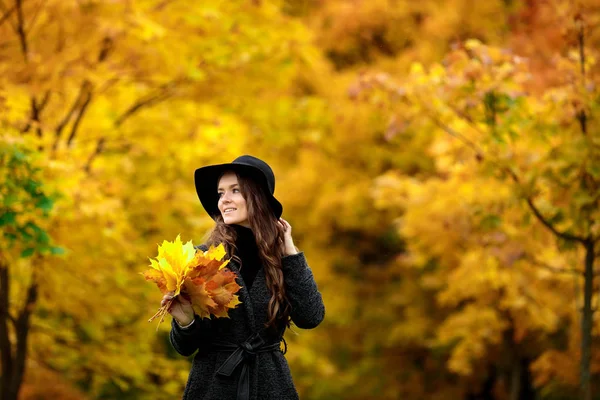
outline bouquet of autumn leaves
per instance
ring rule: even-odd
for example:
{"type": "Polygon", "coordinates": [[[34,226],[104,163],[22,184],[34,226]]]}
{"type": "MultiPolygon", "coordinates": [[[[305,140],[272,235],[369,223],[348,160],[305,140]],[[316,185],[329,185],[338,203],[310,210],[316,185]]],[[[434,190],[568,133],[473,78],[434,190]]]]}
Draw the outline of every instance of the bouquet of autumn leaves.
{"type": "Polygon", "coordinates": [[[151,268],[142,273],[146,280],[155,282],[163,294],[173,292],[173,298],[158,310],[156,314],[149,319],[149,323],[160,316],[159,326],[177,296],[182,296],[191,301],[193,309],[198,316],[210,318],[211,314],[217,317],[228,317],[228,310],[241,303],[236,294],[241,287],[235,281],[236,274],[226,267],[230,260],[223,260],[226,253],[223,244],[212,246],[206,251],[196,250],[191,241],[183,244],[178,234],[174,242],[164,241],[158,248],[158,256],[154,259],[150,259],[151,268]]]}

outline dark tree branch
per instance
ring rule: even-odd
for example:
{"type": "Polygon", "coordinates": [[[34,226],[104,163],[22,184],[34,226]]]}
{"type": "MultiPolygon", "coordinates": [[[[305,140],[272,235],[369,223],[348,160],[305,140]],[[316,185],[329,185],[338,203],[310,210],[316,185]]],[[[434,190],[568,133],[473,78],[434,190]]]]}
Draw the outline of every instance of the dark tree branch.
{"type": "MultiPolygon", "coordinates": [[[[546,219],[535,205],[531,196],[527,196],[525,199],[529,207],[537,219],[545,226],[557,236],[565,240],[574,241],[581,243],[585,243],[585,238],[569,234],[569,233],[559,231],[555,226],[546,219]]],[[[481,161],[485,159],[485,154],[475,143],[446,125],[439,120],[434,114],[429,111],[430,118],[442,129],[449,134],[459,139],[474,151],[478,160],[481,161]]],[[[503,171],[509,175],[519,187],[521,184],[519,177],[509,168],[494,160],[490,160],[495,164],[503,171]]]]}
{"type": "MultiPolygon", "coordinates": [[[[531,196],[526,196],[525,199],[529,207],[538,220],[551,231],[557,236],[565,240],[578,242],[585,243],[585,238],[569,234],[568,233],[559,231],[555,226],[546,219],[535,205],[531,196]]],[[[506,172],[513,180],[519,187],[521,184],[519,177],[509,168],[504,166],[500,166],[502,170],[506,172]]]]}
{"type": "Polygon", "coordinates": [[[557,230],[556,227],[545,218],[538,209],[533,202],[533,200],[530,196],[526,198],[527,203],[534,214],[538,220],[552,232],[557,236],[565,240],[569,241],[573,241],[581,243],[585,243],[586,239],[581,237],[557,230]]]}
{"type": "Polygon", "coordinates": [[[128,119],[144,108],[152,106],[161,102],[168,98],[170,94],[162,92],[154,95],[150,95],[140,99],[131,106],[122,114],[116,119],[115,123],[115,127],[119,127],[128,119]]]}
{"type": "Polygon", "coordinates": [[[72,143],[75,137],[80,123],[91,101],[92,97],[92,92],[88,91],[85,98],[72,127],[71,132],[68,138],[67,142],[67,146],[70,147],[72,146],[72,143]]]}
{"type": "MultiPolygon", "coordinates": [[[[2,0],[0,0],[0,10],[1,10],[6,13],[12,13],[11,9],[7,8],[4,4],[2,0]]],[[[7,19],[10,23],[12,27],[15,32],[17,31],[17,27],[15,23],[12,19],[8,18],[7,19]]],[[[16,6],[15,4],[12,8],[12,10],[16,11],[16,6]]]]}
{"type": "Polygon", "coordinates": [[[91,84],[88,80],[84,80],[81,85],[77,96],[74,102],[69,111],[61,121],[56,128],[55,133],[55,138],[52,149],[56,152],[58,145],[62,131],[69,122],[74,114],[84,101],[87,96],[87,94],[91,92],[91,84]]]}
{"type": "Polygon", "coordinates": [[[40,102],[39,107],[38,105],[40,112],[46,107],[50,98],[50,94],[51,94],[50,90],[47,90],[44,95],[44,96],[40,102]]]}
{"type": "Polygon", "coordinates": [[[0,18],[0,27],[5,21],[9,20],[9,18],[14,11],[16,11],[16,6],[14,6],[12,7],[6,11],[4,13],[0,18]]]}
{"type": "MultiPolygon", "coordinates": [[[[76,115],[71,131],[67,139],[67,146],[71,148],[82,120],[90,104],[93,97],[93,91],[94,87],[90,81],[86,79],[82,83],[80,87],[79,92],[74,102],[69,111],[57,127],[55,133],[55,139],[53,145],[53,151],[57,150],[60,140],[61,134],[66,125],[70,122],[74,115],[76,115]]],[[[99,63],[105,61],[113,48],[114,43],[112,39],[106,36],[102,41],[101,48],[98,54],[97,61],[99,63]]]]}
{"type": "MultiPolygon", "coordinates": [[[[155,95],[146,97],[139,100],[130,107],[116,120],[114,125],[117,128],[125,122],[125,121],[133,116],[142,109],[159,103],[165,100],[170,96],[167,92],[155,95]]],[[[84,167],[86,173],[90,174],[92,164],[96,157],[100,155],[104,150],[106,141],[106,137],[101,137],[98,141],[95,149],[88,159],[84,167]]]]}
{"type": "Polygon", "coordinates": [[[97,61],[100,63],[104,61],[108,56],[110,52],[113,48],[114,43],[112,39],[108,37],[105,37],[102,41],[101,49],[98,55],[97,61]]]}
{"type": "Polygon", "coordinates": [[[32,122],[34,122],[38,121],[38,108],[35,97],[33,95],[30,99],[31,114],[29,120],[28,120],[26,125],[21,129],[21,133],[27,133],[31,128],[32,122]]]}
{"type": "Polygon", "coordinates": [[[18,23],[16,28],[23,55],[25,62],[28,62],[28,47],[25,29],[24,19],[22,5],[22,0],[16,0],[17,18],[18,23]]]}
{"type": "MultiPolygon", "coordinates": [[[[171,92],[177,85],[177,80],[174,80],[161,86],[157,93],[149,94],[139,99],[135,102],[122,114],[116,119],[114,124],[115,128],[118,128],[130,118],[143,109],[157,104],[171,97],[171,92]]],[[[104,151],[106,140],[105,136],[98,140],[95,150],[88,159],[84,167],[85,171],[89,174],[91,171],[92,164],[96,157],[104,151]]]]}
{"type": "MultiPolygon", "coordinates": [[[[436,125],[452,136],[460,140],[474,151],[479,162],[485,159],[485,153],[475,143],[458,132],[454,130],[439,120],[431,110],[427,109],[429,117],[436,123],[436,125]]],[[[585,238],[580,237],[563,232],[561,232],[543,216],[534,203],[531,197],[527,195],[526,201],[533,213],[539,221],[557,236],[563,239],[583,243],[585,242],[585,238]]],[[[509,168],[494,160],[490,161],[497,165],[498,165],[500,169],[508,174],[519,187],[521,184],[519,177],[509,168]]]]}
{"type": "MultiPolygon", "coordinates": [[[[156,95],[147,97],[139,100],[126,110],[122,115],[118,117],[114,124],[116,128],[123,124],[126,120],[130,118],[145,107],[148,107],[158,103],[169,97],[164,93],[163,93],[156,95]]],[[[96,157],[100,155],[104,150],[106,139],[107,138],[103,137],[98,140],[95,150],[88,159],[84,167],[87,174],[91,173],[91,166],[96,157]]]]}
{"type": "Polygon", "coordinates": [[[90,156],[84,167],[84,169],[88,175],[90,174],[91,170],[91,166],[95,158],[100,154],[101,154],[104,149],[105,141],[105,137],[103,137],[98,140],[96,147],[94,151],[90,156]]]}
{"type": "Polygon", "coordinates": [[[27,133],[30,129],[33,122],[36,126],[36,133],[39,139],[42,137],[41,118],[41,113],[47,104],[49,100],[50,94],[50,90],[46,91],[42,100],[38,103],[35,97],[33,96],[30,98],[31,114],[30,118],[26,126],[21,129],[21,133],[27,133]]]}

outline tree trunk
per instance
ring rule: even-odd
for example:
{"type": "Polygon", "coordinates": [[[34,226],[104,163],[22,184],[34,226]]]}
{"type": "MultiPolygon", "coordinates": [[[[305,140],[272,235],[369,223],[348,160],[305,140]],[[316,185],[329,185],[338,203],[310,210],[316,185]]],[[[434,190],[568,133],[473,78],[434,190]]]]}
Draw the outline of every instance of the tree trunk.
{"type": "Polygon", "coordinates": [[[585,257],[584,284],[584,303],[581,327],[581,349],[580,372],[580,387],[582,400],[592,400],[591,385],[591,376],[590,372],[591,356],[593,311],[592,308],[593,284],[594,273],[593,269],[594,259],[594,241],[589,239],[584,243],[586,252],[585,257]]]}
{"type": "Polygon", "coordinates": [[[35,273],[32,277],[32,282],[27,291],[26,299],[23,308],[16,319],[11,316],[9,310],[9,274],[8,265],[0,260],[0,366],[1,370],[0,383],[0,400],[17,400],[23,381],[26,364],[27,348],[27,344],[30,325],[30,318],[37,300],[38,294],[38,288],[35,273]],[[9,333],[9,323],[13,323],[15,328],[16,342],[15,346],[10,342],[9,333]]]}
{"type": "Polygon", "coordinates": [[[9,400],[9,391],[12,372],[12,349],[9,337],[9,329],[8,325],[10,319],[8,305],[9,292],[8,267],[4,262],[0,260],[0,366],[1,370],[0,383],[0,400],[9,400]]]}
{"type": "Polygon", "coordinates": [[[25,303],[16,324],[16,335],[17,339],[16,348],[14,359],[13,372],[11,381],[9,400],[17,400],[20,389],[22,384],[26,366],[27,344],[30,325],[30,317],[33,311],[36,301],[37,303],[38,289],[35,273],[32,278],[33,281],[28,289],[25,303]]]}
{"type": "Polygon", "coordinates": [[[520,360],[516,359],[512,363],[511,370],[510,389],[509,400],[520,400],[521,385],[522,369],[520,360]]]}

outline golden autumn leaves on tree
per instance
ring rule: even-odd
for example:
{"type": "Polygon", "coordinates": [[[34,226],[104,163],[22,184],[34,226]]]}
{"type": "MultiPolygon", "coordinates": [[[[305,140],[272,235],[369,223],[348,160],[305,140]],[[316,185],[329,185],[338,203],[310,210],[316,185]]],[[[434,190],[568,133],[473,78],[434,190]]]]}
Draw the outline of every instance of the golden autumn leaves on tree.
{"type": "MultiPolygon", "coordinates": [[[[140,268],[157,243],[180,232],[200,238],[213,222],[204,216],[190,184],[190,172],[199,165],[230,159],[242,153],[261,154],[283,173],[277,189],[291,218],[303,218],[296,229],[331,312],[321,329],[290,336],[288,356],[303,399],[465,399],[574,398],[580,379],[584,297],[593,283],[592,309],[597,301],[597,281],[582,279],[586,247],[580,240],[597,234],[597,55],[600,15],[594,1],[410,0],[263,2],[209,1],[198,3],[156,0],[117,2],[54,0],[0,0],[0,127],[10,141],[23,137],[41,169],[37,178],[48,193],[60,193],[46,219],[35,217],[35,222],[66,254],[19,258],[24,248],[15,248],[9,271],[11,313],[16,316],[26,300],[28,272],[39,271],[26,356],[25,398],[76,396],[51,385],[58,377],[82,398],[171,399],[181,395],[189,364],[172,353],[164,323],[156,335],[145,321],[156,309],[157,289],[140,279],[140,268]],[[585,15],[582,63],[575,13],[585,15]],[[362,85],[352,85],[362,73],[364,85],[383,90],[366,94],[362,85]]],[[[587,319],[592,345],[590,374],[594,385],[600,365],[598,322],[587,319]]],[[[16,335],[8,334],[10,345],[16,348],[16,335]]]]}
{"type": "MultiPolygon", "coordinates": [[[[29,268],[38,268],[44,279],[37,282],[39,294],[31,309],[36,311],[29,320],[32,338],[26,351],[33,383],[40,376],[59,376],[93,397],[149,399],[173,398],[182,393],[188,361],[174,357],[164,329],[152,337],[145,336],[147,315],[157,296],[138,276],[141,261],[151,250],[151,244],[182,231],[201,236],[209,225],[199,214],[197,197],[188,191],[188,171],[219,157],[230,158],[240,152],[252,128],[237,112],[241,109],[252,115],[263,109],[258,93],[267,84],[276,86],[277,98],[285,99],[299,59],[303,58],[308,45],[302,25],[283,16],[276,4],[257,5],[224,1],[195,4],[157,0],[124,1],[0,1],[0,126],[10,139],[25,137],[39,154],[43,181],[62,195],[49,216],[48,234],[67,251],[67,258],[56,260],[48,255],[32,261],[18,260],[29,268]],[[248,104],[247,98],[255,98],[257,105],[248,104]],[[225,133],[230,141],[225,143],[220,139],[225,133]]],[[[28,396],[49,394],[49,388],[29,384],[28,396]]],[[[18,304],[17,292],[11,291],[9,304],[18,304]]],[[[11,267],[8,279],[15,282],[17,269],[11,267]]]]}
{"type": "Polygon", "coordinates": [[[222,260],[226,253],[222,244],[216,247],[211,246],[207,251],[196,250],[190,240],[184,245],[178,235],[174,242],[165,241],[159,246],[157,259],[151,259],[151,268],[143,273],[146,280],[155,282],[163,294],[172,293],[173,298],[160,308],[156,314],[149,319],[149,321],[159,317],[159,325],[163,319],[175,298],[181,295],[190,301],[196,314],[203,318],[210,318],[211,314],[217,317],[228,317],[228,309],[236,307],[240,302],[236,294],[241,287],[235,281],[236,274],[225,267],[230,260],[222,260]]]}
{"type": "MultiPolygon", "coordinates": [[[[513,55],[509,50],[483,45],[475,39],[447,55],[444,64],[430,67],[428,73],[417,63],[408,79],[399,84],[384,75],[363,79],[361,87],[382,89],[388,93],[391,107],[403,110],[394,116],[392,124],[412,129],[425,127],[438,132],[430,149],[436,160],[438,173],[421,186],[390,174],[379,182],[384,193],[398,193],[404,214],[401,234],[412,242],[412,251],[425,261],[430,257],[438,258],[439,269],[434,287],[439,288],[438,302],[448,307],[457,307],[438,331],[439,344],[458,342],[449,361],[450,369],[465,375],[473,375],[473,368],[497,348],[507,347],[507,366],[518,378],[538,352],[542,353],[531,366],[538,385],[550,383],[562,360],[580,372],[581,399],[592,399],[592,350],[595,276],[594,263],[600,238],[600,139],[593,114],[598,107],[596,52],[585,44],[585,22],[575,13],[569,21],[576,45],[554,63],[557,72],[563,77],[541,91],[532,84],[533,72],[527,59],[513,55]],[[544,343],[561,329],[561,320],[581,325],[579,339],[569,343],[565,354],[550,348],[531,353],[531,343],[544,343]],[[422,230],[438,226],[422,227],[423,220],[444,222],[440,234],[452,239],[441,241],[422,230]],[[561,287],[572,293],[565,299],[556,299],[556,287],[561,287]],[[543,248],[551,236],[558,241],[559,249],[543,248]],[[574,308],[560,310],[566,299],[574,308]],[[573,283],[576,289],[583,283],[582,300],[578,289],[573,294],[573,283]],[[578,354],[579,365],[572,363],[572,354],[578,354]],[[529,281],[537,283],[529,289],[521,283],[529,281]],[[571,312],[582,303],[581,314],[571,312]],[[459,251],[448,248],[460,244],[459,251]],[[445,275],[446,285],[439,280],[445,275]]],[[[515,399],[530,391],[513,378],[507,392],[515,399]]]]}

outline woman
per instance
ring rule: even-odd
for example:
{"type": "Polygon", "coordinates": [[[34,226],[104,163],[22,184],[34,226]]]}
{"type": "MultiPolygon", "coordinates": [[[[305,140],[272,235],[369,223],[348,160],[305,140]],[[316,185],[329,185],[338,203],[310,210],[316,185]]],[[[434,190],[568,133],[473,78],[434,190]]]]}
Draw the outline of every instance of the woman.
{"type": "MultiPolygon", "coordinates": [[[[275,177],[270,167],[263,161],[251,156],[245,155],[235,159],[232,163],[208,166],[197,169],[195,173],[196,190],[203,206],[216,223],[206,244],[198,247],[205,251],[211,244],[223,243],[231,260],[228,267],[237,274],[237,281],[241,288],[238,293],[241,304],[229,311],[229,318],[201,318],[195,314],[189,301],[180,295],[175,299],[169,311],[173,317],[170,339],[173,346],[181,355],[188,356],[196,351],[183,398],[192,400],[278,400],[299,399],[287,363],[280,345],[285,331],[292,321],[298,328],[313,329],[323,320],[325,311],[321,295],[303,253],[294,246],[291,225],[281,217],[282,206],[273,195],[275,187],[275,177]]],[[[163,299],[162,305],[173,297],[167,294],[163,299]]]]}

